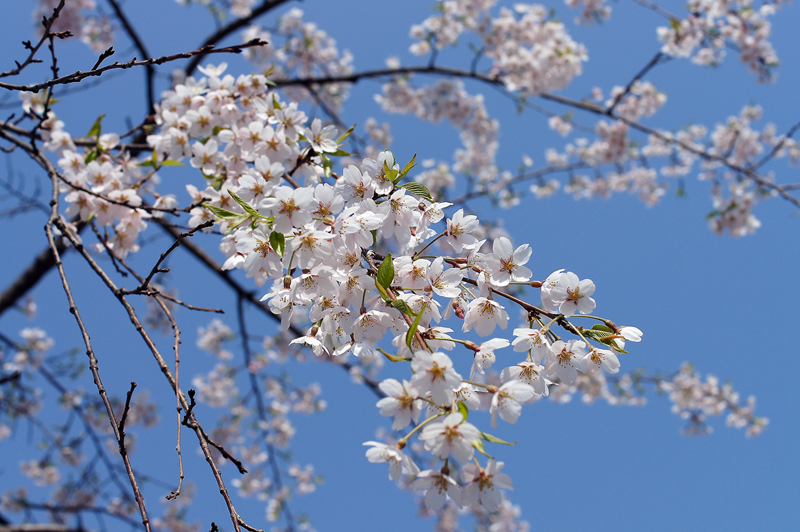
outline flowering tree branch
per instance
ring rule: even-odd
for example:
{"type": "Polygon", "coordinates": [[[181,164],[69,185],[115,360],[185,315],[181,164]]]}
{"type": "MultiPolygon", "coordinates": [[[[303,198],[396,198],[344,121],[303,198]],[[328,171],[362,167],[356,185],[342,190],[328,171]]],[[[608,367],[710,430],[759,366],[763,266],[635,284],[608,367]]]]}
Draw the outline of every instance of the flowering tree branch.
{"type": "Polygon", "coordinates": [[[262,46],[266,43],[257,39],[246,43],[222,48],[206,47],[193,51],[143,60],[133,60],[122,63],[116,62],[112,64],[87,71],[79,71],[41,83],[32,85],[18,85],[0,82],[0,88],[15,91],[36,93],[44,89],[59,85],[78,83],[87,78],[99,76],[108,71],[120,69],[126,69],[138,66],[144,66],[149,67],[195,56],[222,53],[239,53],[248,48],[262,46]]]}

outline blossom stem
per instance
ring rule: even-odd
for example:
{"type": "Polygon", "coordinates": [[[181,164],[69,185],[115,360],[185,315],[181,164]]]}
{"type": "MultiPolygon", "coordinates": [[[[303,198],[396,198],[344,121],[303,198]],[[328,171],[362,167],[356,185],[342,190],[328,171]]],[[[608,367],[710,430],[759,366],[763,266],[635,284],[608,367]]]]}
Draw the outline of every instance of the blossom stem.
{"type": "Polygon", "coordinates": [[[418,252],[412,257],[412,260],[417,260],[424,251],[443,236],[447,233],[444,231],[438,235],[433,239],[418,252]]]}
{"type": "Polygon", "coordinates": [[[418,424],[414,429],[405,436],[398,441],[398,445],[402,445],[402,447],[406,447],[405,446],[410,437],[428,423],[436,418],[441,417],[446,413],[440,412],[418,424]]]}
{"type": "Polygon", "coordinates": [[[468,380],[463,380],[463,382],[469,384],[480,387],[488,389],[490,385],[485,384],[472,381],[468,380]]]}

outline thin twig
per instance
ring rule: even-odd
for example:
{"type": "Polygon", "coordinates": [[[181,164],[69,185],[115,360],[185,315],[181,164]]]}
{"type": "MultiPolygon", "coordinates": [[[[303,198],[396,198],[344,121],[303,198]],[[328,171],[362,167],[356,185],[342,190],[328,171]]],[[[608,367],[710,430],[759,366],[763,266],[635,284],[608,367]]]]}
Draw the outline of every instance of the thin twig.
{"type": "MultiPolygon", "coordinates": [[[[289,0],[265,0],[262,4],[252,9],[249,15],[235,20],[221,27],[214,33],[208,37],[200,48],[202,50],[210,46],[212,47],[234,32],[247,26],[254,20],[262,15],[288,1],[289,0]]],[[[194,72],[205,54],[201,53],[192,58],[185,70],[186,75],[189,76],[194,72]]]]}
{"type": "Polygon", "coordinates": [[[107,71],[119,69],[127,69],[137,66],[149,66],[162,64],[199,55],[222,53],[240,53],[245,49],[252,47],[262,46],[268,43],[258,39],[254,39],[246,43],[217,49],[212,47],[198,49],[193,51],[143,60],[133,60],[122,63],[116,62],[107,66],[87,71],[79,71],[38,84],[32,85],[17,85],[0,82],[0,88],[24,92],[32,92],[37,93],[41,90],[57,85],[63,85],[77,83],[89,77],[100,76],[107,71]]]}
{"type": "MultiPolygon", "coordinates": [[[[34,59],[36,54],[40,48],[49,38],[51,34],[50,30],[53,24],[58,17],[65,4],[65,0],[61,0],[58,5],[54,8],[53,13],[50,17],[43,17],[42,25],[44,26],[42,36],[37,44],[33,45],[28,41],[24,41],[23,44],[30,52],[29,56],[21,63],[16,62],[17,68],[4,72],[0,73],[0,78],[18,75],[24,68],[33,63],[37,63],[42,61],[34,59]]],[[[62,34],[62,39],[70,35],[62,34]]]]}
{"type": "MultiPolygon", "coordinates": [[[[248,373],[251,390],[255,398],[258,418],[262,439],[266,448],[268,459],[272,472],[272,476],[278,492],[282,492],[283,482],[274,449],[268,438],[268,432],[266,428],[268,424],[267,413],[256,374],[250,369],[252,357],[249,344],[244,311],[244,298],[240,296],[237,300],[237,312],[242,346],[245,362],[245,367],[248,373]]],[[[285,499],[281,499],[281,508],[284,512],[287,524],[287,531],[295,532],[295,525],[292,513],[285,499]]]]}
{"type": "Polygon", "coordinates": [[[130,408],[133,393],[137,385],[136,383],[132,381],[130,389],[127,393],[126,400],[122,415],[118,427],[120,435],[119,447],[121,454],[127,454],[124,441],[125,439],[125,425],[130,408]]]}
{"type": "MultiPolygon", "coordinates": [[[[108,1],[126,32],[133,42],[135,47],[139,50],[143,57],[148,59],[151,57],[143,42],[124,13],[116,0],[108,0],[108,1]]],[[[155,110],[154,80],[155,74],[155,67],[151,64],[145,66],[147,103],[148,109],[146,114],[152,114],[155,110]]]]}
{"type": "Polygon", "coordinates": [[[69,238],[73,245],[80,251],[85,253],[83,246],[77,238],[63,222],[58,212],[59,189],[55,169],[50,162],[37,151],[33,151],[29,154],[48,170],[53,186],[53,198],[51,202],[52,211],[50,219],[45,227],[48,239],[68,302],[70,311],[74,316],[80,330],[89,360],[89,366],[96,386],[105,406],[107,415],[117,441],[120,445],[120,451],[142,518],[142,522],[147,532],[150,532],[150,523],[147,513],[144,500],[133,472],[128,455],[124,447],[114,413],[99,373],[98,361],[95,355],[89,335],[73,297],[72,293],[55,240],[53,227],[57,226],[62,233],[69,238]]]}
{"type": "Polygon", "coordinates": [[[180,233],[172,245],[166,251],[162,253],[151,271],[141,284],[135,291],[146,289],[155,274],[167,272],[170,270],[159,268],[168,255],[178,247],[183,239],[189,237],[193,236],[196,232],[215,225],[213,220],[208,220],[186,232],[180,233]]]}

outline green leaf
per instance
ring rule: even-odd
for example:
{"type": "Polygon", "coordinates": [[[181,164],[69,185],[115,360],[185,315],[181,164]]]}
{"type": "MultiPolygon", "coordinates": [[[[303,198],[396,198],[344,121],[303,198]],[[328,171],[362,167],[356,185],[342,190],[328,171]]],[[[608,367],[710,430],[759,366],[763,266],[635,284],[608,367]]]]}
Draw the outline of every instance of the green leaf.
{"type": "Polygon", "coordinates": [[[413,359],[410,357],[403,357],[391,354],[380,348],[376,349],[381,353],[388,359],[393,362],[409,361],[413,359]]]}
{"type": "Polygon", "coordinates": [[[384,161],[384,174],[388,180],[392,181],[394,185],[401,179],[397,177],[398,175],[398,171],[394,169],[389,167],[386,161],[384,161]]]}
{"type": "Polygon", "coordinates": [[[282,110],[282,107],[281,107],[276,95],[276,94],[273,93],[273,107],[278,110],[282,110]]]}
{"type": "Polygon", "coordinates": [[[422,183],[414,182],[409,182],[399,186],[399,188],[403,188],[410,192],[431,202],[434,203],[435,201],[426,185],[422,183]]]}
{"type": "Polygon", "coordinates": [[[322,165],[323,170],[325,177],[330,178],[332,173],[333,164],[330,158],[325,155],[321,155],[322,165]]]}
{"type": "Polygon", "coordinates": [[[466,421],[468,417],[469,413],[469,411],[467,407],[463,401],[459,401],[457,405],[458,409],[458,412],[462,414],[463,418],[462,422],[463,421],[466,421]]]}
{"type": "Polygon", "coordinates": [[[328,152],[329,155],[334,156],[352,156],[352,154],[346,151],[341,149],[338,149],[334,152],[328,152]]]}
{"type": "Polygon", "coordinates": [[[281,233],[276,231],[270,232],[269,241],[270,245],[277,254],[282,258],[285,250],[285,236],[281,233]]]}
{"type": "Polygon", "coordinates": [[[490,455],[485,451],[483,442],[480,440],[473,440],[470,442],[472,445],[478,452],[491,459],[495,458],[491,455],[490,455]]]}
{"type": "Polygon", "coordinates": [[[377,284],[380,284],[383,288],[388,289],[390,286],[394,278],[394,268],[391,253],[387,254],[377,272],[377,284]]]}
{"type": "Polygon", "coordinates": [[[378,283],[376,283],[376,288],[380,295],[383,300],[391,304],[391,301],[385,288],[384,288],[378,283]]]}
{"type": "Polygon", "coordinates": [[[222,208],[206,203],[201,205],[206,208],[212,212],[217,218],[227,220],[232,220],[237,219],[242,217],[242,214],[232,212],[222,208]]]}
{"type": "Polygon", "coordinates": [[[424,315],[424,308],[420,310],[411,326],[407,332],[406,337],[406,345],[411,349],[412,341],[420,323],[423,315],[424,315]]]}
{"type": "Polygon", "coordinates": [[[224,234],[228,234],[234,231],[245,222],[252,219],[245,215],[240,215],[239,219],[231,222],[227,227],[224,234]]]}
{"type": "Polygon", "coordinates": [[[99,137],[101,133],[101,124],[103,117],[104,119],[105,114],[101,114],[96,120],[89,131],[87,137],[91,138],[96,136],[99,137]]]}
{"type": "Polygon", "coordinates": [[[98,157],[98,150],[94,149],[90,149],[87,153],[83,161],[87,164],[97,159],[98,157]]]}
{"type": "Polygon", "coordinates": [[[614,343],[610,341],[608,342],[604,342],[602,343],[607,343],[608,346],[612,348],[612,350],[622,354],[627,354],[629,353],[625,350],[618,347],[617,344],[614,343]]]}
{"type": "Polygon", "coordinates": [[[137,166],[142,167],[150,167],[159,168],[165,166],[186,166],[185,164],[179,161],[169,160],[165,160],[159,163],[150,159],[137,164],[137,166]]]}
{"type": "Polygon", "coordinates": [[[402,313],[408,315],[412,317],[416,317],[416,315],[407,304],[406,302],[400,299],[395,300],[391,301],[391,306],[398,310],[402,313]]]}
{"type": "Polygon", "coordinates": [[[398,181],[407,175],[412,168],[416,166],[415,162],[416,154],[417,153],[415,153],[411,160],[407,164],[399,174],[398,177],[398,181]]]}
{"type": "Polygon", "coordinates": [[[259,218],[266,218],[262,215],[251,206],[232,191],[228,190],[229,195],[239,204],[240,204],[249,215],[259,218]]]}
{"type": "Polygon", "coordinates": [[[496,437],[486,433],[480,431],[480,438],[489,442],[502,444],[512,446],[517,444],[518,442],[509,443],[496,437]]]}
{"type": "Polygon", "coordinates": [[[350,136],[354,130],[356,124],[353,124],[348,130],[337,139],[336,140],[336,144],[338,145],[340,144],[350,136]]]}

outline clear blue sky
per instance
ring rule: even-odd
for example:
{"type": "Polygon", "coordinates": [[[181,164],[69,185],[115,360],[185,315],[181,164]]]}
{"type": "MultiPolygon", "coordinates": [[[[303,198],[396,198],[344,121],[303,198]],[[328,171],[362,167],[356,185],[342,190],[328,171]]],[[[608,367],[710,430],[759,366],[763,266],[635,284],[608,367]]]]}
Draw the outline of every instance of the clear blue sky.
{"type": "MultiPolygon", "coordinates": [[[[470,206],[488,218],[504,218],[515,243],[529,242],[537,249],[528,265],[538,279],[561,267],[595,280],[597,313],[644,330],[644,340],[621,359],[624,368],[671,371],[690,360],[701,374],[712,373],[733,383],[742,396],[756,395],[759,413],[772,421],[761,437],[747,440],[741,431],[725,428],[723,419],[713,419],[714,435],[688,438],[679,434],[684,422],[671,413],[669,401],[650,392],[645,407],[539,403],[525,409],[517,426],[500,425],[496,435],[521,442],[516,447],[491,450],[512,476],[516,490],[510,495],[534,529],[561,531],[798,530],[800,486],[800,403],[797,331],[800,251],[800,228],[790,205],[774,199],[754,211],[764,224],[755,236],[735,240],[708,232],[704,218],[711,210],[707,186],[688,176],[685,198],[669,194],[653,209],[624,194],[605,201],[576,201],[563,194],[543,201],[529,198],[511,212],[496,211],[477,201],[470,206]]],[[[374,396],[339,369],[314,363],[292,368],[297,383],[320,382],[329,411],[308,418],[294,416],[297,427],[292,456],[300,464],[312,463],[325,480],[315,493],[292,500],[293,511],[308,514],[318,531],[427,530],[433,525],[416,520],[413,496],[392,486],[384,466],[367,463],[361,442],[374,439],[374,429],[391,425],[377,413],[374,396]]],[[[773,20],[774,43],[782,63],[776,85],[758,85],[732,51],[722,68],[704,69],[680,60],[658,68],[649,79],[670,96],[667,105],[651,123],[669,129],[696,122],[710,126],[738,113],[745,104],[758,102],[781,133],[800,118],[795,89],[800,85],[798,10],[788,5],[773,20]]],[[[420,63],[408,54],[408,27],[431,13],[427,0],[325,2],[309,0],[296,5],[354,54],[356,70],[382,67],[385,56],[399,55],[405,63],[420,63]]],[[[594,86],[624,85],[658,50],[654,28],[662,23],[654,14],[630,2],[613,3],[612,20],[598,27],[572,29],[572,37],[588,46],[590,61],[565,94],[580,98],[594,86]]],[[[130,380],[139,380],[162,405],[173,404],[140,340],[128,328],[121,310],[75,256],[66,262],[83,294],[79,300],[100,354],[109,389],[122,396],[130,380]]],[[[126,130],[126,116],[137,122],[144,107],[142,71],[120,76],[56,109],[74,135],[84,134],[98,115],[106,112],[105,131],[126,130]]],[[[171,1],[142,0],[125,5],[135,25],[144,33],[153,56],[193,49],[212,26],[202,8],[183,9],[171,1]]],[[[565,142],[546,131],[545,119],[533,113],[517,116],[511,102],[487,92],[488,112],[502,121],[500,164],[515,170],[523,152],[542,162],[544,149],[565,142]]],[[[13,337],[22,326],[39,325],[56,338],[56,353],[81,344],[56,277],[51,274],[35,291],[41,313],[32,324],[12,312],[1,317],[0,332],[13,337]]],[[[452,128],[403,117],[382,116],[391,123],[396,156],[449,160],[459,138],[452,128]]],[[[44,245],[44,214],[34,213],[3,222],[0,249],[6,250],[0,272],[5,287],[44,245]]],[[[172,421],[161,430],[139,434],[134,464],[171,484],[176,476],[172,421]]],[[[200,304],[233,308],[231,296],[179,252],[172,261],[174,287],[200,304]]],[[[230,526],[205,466],[190,450],[186,473],[200,494],[191,514],[206,531],[211,520],[230,526]]],[[[30,2],[9,2],[1,28],[3,70],[22,55],[18,42],[31,37],[30,2]]],[[[208,317],[181,312],[185,330],[183,376],[207,371],[214,361],[194,348],[194,332],[208,317]]],[[[17,461],[29,443],[23,433],[0,443],[0,492],[17,485],[17,461]]],[[[371,96],[381,89],[377,82],[356,86],[344,114],[345,121],[362,123],[367,116],[381,116],[371,96]]],[[[89,69],[94,59],[81,44],[63,45],[63,69],[89,69]]],[[[265,527],[263,503],[239,501],[240,512],[253,524],[265,527]]],[[[48,187],[43,172],[14,156],[15,171],[48,187]]],[[[167,245],[163,238],[145,248],[136,261],[144,268],[167,245]]],[[[250,330],[259,334],[271,334],[274,324],[251,312],[250,330]]],[[[195,175],[177,170],[163,175],[179,190],[195,175]]],[[[166,489],[150,486],[144,494],[155,508],[166,489]]],[[[115,46],[120,61],[135,55],[123,37],[115,46]]],[[[466,66],[458,52],[445,52],[440,63],[466,66]]],[[[557,15],[570,22],[576,13],[556,2],[557,15]]],[[[245,64],[233,60],[233,73],[247,72],[245,64]]],[[[780,174],[797,171],[781,164],[774,167],[780,174]]],[[[235,314],[230,311],[224,321],[235,329],[235,314]]],[[[164,406],[162,417],[169,420],[172,409],[164,406]]],[[[213,236],[204,245],[214,251],[213,236]]]]}

